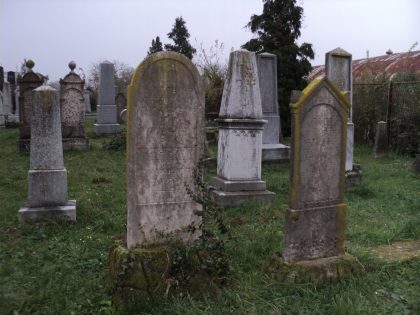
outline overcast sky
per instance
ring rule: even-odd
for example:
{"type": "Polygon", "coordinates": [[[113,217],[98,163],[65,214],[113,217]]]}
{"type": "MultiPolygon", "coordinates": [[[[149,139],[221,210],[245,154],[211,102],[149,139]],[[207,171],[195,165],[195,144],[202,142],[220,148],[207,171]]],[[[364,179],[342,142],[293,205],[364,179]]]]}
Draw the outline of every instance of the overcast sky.
{"type": "MultiPolygon", "coordinates": [[[[23,58],[32,58],[35,62],[35,70],[49,76],[51,81],[60,79],[69,71],[67,64],[72,59],[87,73],[92,63],[101,59],[117,60],[134,67],[138,65],[146,55],[153,38],[160,35],[162,42],[169,42],[166,35],[171,29],[176,17],[183,16],[191,36],[191,42],[195,47],[201,42],[207,49],[217,40],[224,43],[226,59],[231,48],[237,49],[253,36],[245,27],[252,14],[261,14],[263,5],[261,0],[0,0],[0,63],[7,71],[19,68],[23,58]]],[[[324,53],[339,46],[353,54],[353,59],[365,58],[367,49],[371,57],[384,54],[389,48],[395,52],[407,51],[417,40],[419,44],[414,50],[420,49],[420,0],[298,0],[297,3],[304,7],[304,19],[299,42],[305,41],[313,44],[316,55],[313,65],[324,64],[324,53]]]]}

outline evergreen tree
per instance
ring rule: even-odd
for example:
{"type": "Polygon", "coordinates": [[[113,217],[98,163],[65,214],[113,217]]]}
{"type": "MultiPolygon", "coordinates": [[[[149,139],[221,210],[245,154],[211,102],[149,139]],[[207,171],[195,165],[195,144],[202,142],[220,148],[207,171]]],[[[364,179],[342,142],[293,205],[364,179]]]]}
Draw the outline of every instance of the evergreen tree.
{"type": "Polygon", "coordinates": [[[173,51],[181,53],[188,57],[190,60],[196,52],[196,49],[191,46],[188,40],[190,35],[186,27],[185,22],[182,17],[177,17],[175,21],[172,31],[167,34],[169,39],[173,40],[174,44],[165,44],[165,49],[168,51],[173,51]]]}
{"type": "Polygon", "coordinates": [[[277,60],[278,76],[277,80],[278,84],[278,95],[280,116],[283,135],[290,135],[290,115],[289,106],[291,91],[303,89],[307,83],[304,78],[312,68],[309,59],[314,59],[314,53],[312,48],[312,44],[304,43],[299,46],[296,42],[302,33],[300,31],[303,12],[303,8],[296,5],[296,0],[263,0],[263,12],[259,15],[252,15],[250,21],[247,26],[257,37],[252,39],[241,47],[258,53],[267,52],[277,55],[277,60]]]}
{"type": "Polygon", "coordinates": [[[152,42],[151,47],[150,47],[148,52],[147,53],[148,55],[161,51],[163,51],[163,46],[161,41],[160,40],[159,36],[157,36],[155,40],[152,40],[152,42]]]}

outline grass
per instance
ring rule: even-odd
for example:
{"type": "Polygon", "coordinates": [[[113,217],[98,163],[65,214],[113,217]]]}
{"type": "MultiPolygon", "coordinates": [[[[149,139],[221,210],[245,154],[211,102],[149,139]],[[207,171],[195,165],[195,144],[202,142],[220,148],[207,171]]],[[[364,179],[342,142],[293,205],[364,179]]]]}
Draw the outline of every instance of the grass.
{"type": "MultiPolygon", "coordinates": [[[[347,250],[360,259],[368,272],[364,276],[317,288],[311,284],[283,285],[266,277],[261,269],[268,257],[282,248],[284,213],[288,197],[288,164],[263,166],[263,178],[267,181],[268,189],[277,193],[277,200],[271,205],[259,206],[252,204],[227,209],[222,215],[230,227],[230,236],[225,236],[226,251],[231,257],[232,279],[218,297],[200,300],[180,299],[144,299],[126,313],[139,314],[420,314],[420,259],[401,263],[387,263],[377,260],[371,253],[371,248],[399,240],[420,239],[420,177],[405,167],[408,157],[392,156],[376,160],[371,157],[371,147],[357,146],[354,159],[363,166],[363,186],[345,196],[348,207],[347,250]]],[[[93,136],[91,121],[87,129],[93,148],[86,152],[65,152],[65,164],[68,171],[69,198],[77,199],[77,222],[73,224],[63,223],[42,223],[31,225],[18,224],[17,211],[27,197],[27,173],[29,166],[29,156],[16,154],[15,143],[18,136],[18,129],[0,129],[0,201],[0,314],[117,314],[106,286],[106,259],[111,241],[126,232],[126,180],[125,152],[104,151],[100,145],[106,140],[93,136]]],[[[215,171],[210,169],[206,177],[211,178],[215,171]]]]}

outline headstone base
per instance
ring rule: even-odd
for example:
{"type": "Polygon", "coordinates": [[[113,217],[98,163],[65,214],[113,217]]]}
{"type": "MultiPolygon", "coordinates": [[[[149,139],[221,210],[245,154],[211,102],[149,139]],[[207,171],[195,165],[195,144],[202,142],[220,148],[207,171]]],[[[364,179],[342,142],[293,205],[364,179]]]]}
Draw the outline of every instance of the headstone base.
{"type": "Polygon", "coordinates": [[[73,150],[82,151],[89,150],[90,146],[90,142],[89,139],[85,138],[63,138],[62,141],[63,146],[63,150],[73,150]]]}
{"type": "Polygon", "coordinates": [[[29,153],[30,151],[30,139],[20,139],[16,141],[17,148],[17,152],[22,153],[29,153]]]}
{"type": "Polygon", "coordinates": [[[120,241],[115,241],[111,247],[108,258],[108,286],[112,289],[114,302],[117,306],[136,299],[155,297],[193,297],[198,298],[208,294],[217,294],[224,281],[224,276],[227,276],[229,267],[227,257],[222,250],[206,249],[199,245],[191,246],[179,243],[175,243],[147,248],[133,248],[129,249],[120,241]]]}
{"type": "Polygon", "coordinates": [[[353,169],[345,172],[345,187],[347,191],[349,191],[353,190],[361,185],[362,181],[362,173],[361,166],[357,164],[353,164],[353,169]]]}
{"type": "Polygon", "coordinates": [[[66,205],[61,206],[43,207],[35,208],[31,208],[24,205],[18,212],[18,217],[20,222],[33,222],[44,221],[55,220],[76,221],[76,200],[69,200],[66,205]]]}
{"type": "Polygon", "coordinates": [[[363,274],[366,270],[356,258],[349,254],[346,253],[342,255],[312,260],[308,260],[291,263],[286,263],[283,258],[278,254],[271,257],[265,265],[265,271],[270,277],[287,284],[312,282],[318,285],[334,282],[347,277],[351,275],[356,276],[363,274]]]}
{"type": "Polygon", "coordinates": [[[266,182],[261,180],[229,180],[222,178],[216,175],[213,179],[213,186],[218,190],[227,192],[250,191],[264,191],[266,188],[266,182]]]}
{"type": "Polygon", "coordinates": [[[97,135],[101,135],[112,134],[116,133],[120,130],[121,126],[120,124],[94,124],[94,130],[97,135]]]}
{"type": "Polygon", "coordinates": [[[262,147],[262,161],[279,161],[283,160],[285,161],[290,160],[290,147],[282,144],[263,144],[262,147]]]}
{"type": "Polygon", "coordinates": [[[243,191],[229,192],[217,190],[213,190],[212,193],[213,200],[217,205],[222,206],[236,206],[242,204],[246,202],[256,202],[260,203],[273,202],[275,199],[275,193],[266,190],[260,191],[243,191]]]}

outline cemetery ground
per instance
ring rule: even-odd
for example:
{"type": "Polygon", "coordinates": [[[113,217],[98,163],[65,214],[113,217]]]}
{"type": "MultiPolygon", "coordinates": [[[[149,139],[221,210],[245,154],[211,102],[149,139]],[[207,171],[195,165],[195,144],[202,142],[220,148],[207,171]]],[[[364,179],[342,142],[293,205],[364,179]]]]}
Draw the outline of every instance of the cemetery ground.
{"type": "MultiPolygon", "coordinates": [[[[288,203],[288,163],[264,165],[262,177],[267,183],[267,189],[276,193],[275,203],[262,205],[251,204],[225,209],[222,216],[229,229],[228,233],[218,235],[224,240],[226,252],[230,256],[231,272],[228,283],[217,296],[198,300],[169,298],[159,299],[146,298],[133,307],[120,311],[130,314],[388,314],[420,314],[420,258],[405,260],[398,255],[392,260],[382,260],[373,250],[381,245],[420,239],[420,177],[407,167],[410,157],[391,155],[385,158],[373,159],[371,146],[355,146],[355,161],[363,166],[363,185],[352,192],[346,192],[348,216],[346,249],[357,257],[366,269],[366,273],[358,278],[349,278],[344,281],[316,287],[312,284],[281,284],[267,277],[262,269],[269,257],[281,250],[285,209],[288,203]]],[[[16,213],[27,197],[27,174],[29,167],[29,156],[15,153],[19,129],[0,129],[0,183],[0,314],[118,314],[106,285],[106,261],[111,240],[123,237],[126,231],[126,196],[125,151],[106,151],[101,147],[106,138],[96,137],[93,131],[93,121],[88,121],[87,134],[92,144],[91,150],[84,152],[64,152],[65,163],[68,173],[68,199],[77,199],[77,223],[44,223],[20,225],[16,213]]],[[[208,180],[215,175],[215,168],[208,170],[206,176],[208,180]]]]}

